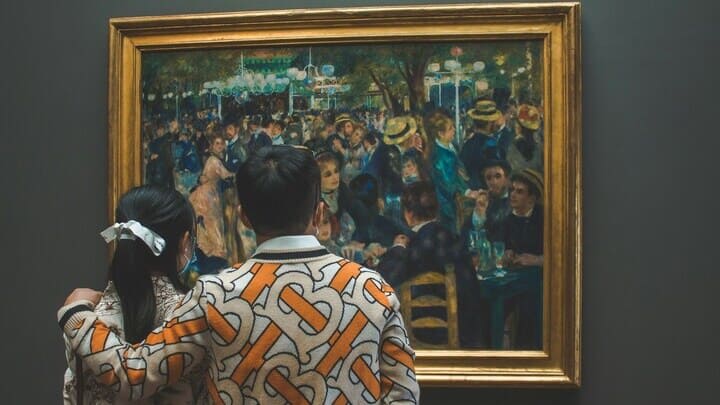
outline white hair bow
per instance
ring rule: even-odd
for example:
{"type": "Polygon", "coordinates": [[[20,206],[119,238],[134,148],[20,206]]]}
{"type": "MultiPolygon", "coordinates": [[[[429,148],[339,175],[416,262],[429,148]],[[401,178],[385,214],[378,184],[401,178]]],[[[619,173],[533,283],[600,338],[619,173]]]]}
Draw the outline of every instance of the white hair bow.
{"type": "Polygon", "coordinates": [[[102,231],[100,234],[107,243],[120,239],[130,239],[134,240],[140,238],[150,249],[155,256],[159,256],[165,248],[166,242],[161,236],[134,220],[122,223],[116,223],[102,231]]]}

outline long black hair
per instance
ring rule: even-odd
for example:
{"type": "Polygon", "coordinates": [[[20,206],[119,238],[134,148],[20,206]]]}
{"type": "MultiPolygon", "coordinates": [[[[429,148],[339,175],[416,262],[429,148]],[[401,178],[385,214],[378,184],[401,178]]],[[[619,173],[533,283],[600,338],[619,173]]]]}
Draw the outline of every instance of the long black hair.
{"type": "Polygon", "coordinates": [[[158,234],[166,241],[165,248],[159,256],[155,256],[145,243],[140,239],[118,239],[109,272],[110,278],[114,284],[120,299],[123,315],[125,338],[129,343],[139,343],[154,327],[154,321],[156,314],[156,303],[151,274],[161,274],[168,277],[177,290],[185,293],[188,289],[183,286],[178,277],[177,260],[181,238],[188,232],[194,236],[194,212],[189,202],[178,191],[163,187],[146,185],[131,189],[120,198],[115,215],[116,222],[125,222],[134,220],[158,234]]]}

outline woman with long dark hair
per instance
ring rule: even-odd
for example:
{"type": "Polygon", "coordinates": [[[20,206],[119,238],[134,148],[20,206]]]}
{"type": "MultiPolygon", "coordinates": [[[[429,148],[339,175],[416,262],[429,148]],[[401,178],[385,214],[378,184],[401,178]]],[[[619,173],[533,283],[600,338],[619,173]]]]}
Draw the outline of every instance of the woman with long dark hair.
{"type": "MultiPolygon", "coordinates": [[[[115,249],[109,271],[109,281],[100,301],[94,310],[98,317],[128,342],[139,343],[155,328],[161,325],[163,321],[181,301],[187,291],[195,255],[195,220],[192,206],[178,191],[158,186],[142,186],[131,189],[120,198],[115,215],[116,223],[100,234],[109,243],[115,241],[115,249]]],[[[66,404],[97,404],[114,403],[114,391],[96,383],[95,379],[112,379],[112,374],[97,376],[83,373],[70,347],[65,346],[69,367],[65,375],[63,397],[66,404]]],[[[147,403],[197,403],[199,399],[205,397],[199,374],[193,374],[193,378],[181,379],[177,384],[167,387],[150,399],[147,403]]],[[[195,373],[204,373],[199,368],[195,373]]]]}

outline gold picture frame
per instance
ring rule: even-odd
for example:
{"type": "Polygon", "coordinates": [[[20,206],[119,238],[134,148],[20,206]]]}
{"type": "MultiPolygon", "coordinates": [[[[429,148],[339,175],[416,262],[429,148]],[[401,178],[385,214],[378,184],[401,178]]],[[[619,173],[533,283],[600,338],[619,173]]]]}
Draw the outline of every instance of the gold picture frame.
{"type": "Polygon", "coordinates": [[[416,373],[422,386],[580,387],[582,229],[580,3],[563,3],[433,5],[263,11],[147,17],[114,18],[109,21],[109,144],[108,212],[111,222],[114,218],[115,203],[123,192],[143,182],[143,161],[141,133],[142,86],[141,77],[143,56],[149,52],[258,47],[363,44],[396,44],[406,42],[491,41],[533,40],[541,44],[544,129],[545,192],[544,251],[543,297],[542,350],[417,350],[416,373]]]}

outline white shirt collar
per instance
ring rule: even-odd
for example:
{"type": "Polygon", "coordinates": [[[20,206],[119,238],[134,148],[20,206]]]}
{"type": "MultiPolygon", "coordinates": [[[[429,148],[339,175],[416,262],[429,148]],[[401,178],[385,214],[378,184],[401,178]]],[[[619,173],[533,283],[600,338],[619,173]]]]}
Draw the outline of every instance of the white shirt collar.
{"type": "Polygon", "coordinates": [[[419,232],[420,229],[426,225],[430,223],[435,221],[435,219],[427,221],[426,221],[416,225],[412,227],[412,231],[415,232],[419,232]]]}
{"type": "Polygon", "coordinates": [[[322,246],[314,235],[290,235],[288,236],[281,236],[270,239],[260,244],[256,249],[256,253],[270,253],[277,252],[302,251],[322,248],[322,246]]]}
{"type": "Polygon", "coordinates": [[[521,218],[527,218],[531,217],[534,210],[534,207],[532,207],[528,212],[527,214],[523,215],[519,214],[514,208],[512,211],[513,215],[514,215],[521,218]]]}
{"type": "Polygon", "coordinates": [[[239,135],[235,135],[228,143],[230,145],[234,144],[238,139],[239,137],[239,135]]]}

